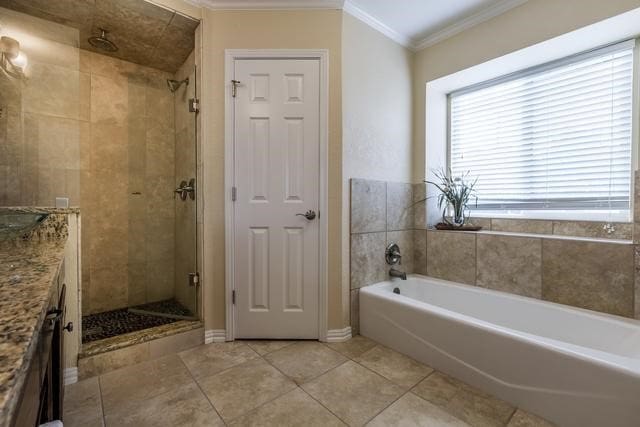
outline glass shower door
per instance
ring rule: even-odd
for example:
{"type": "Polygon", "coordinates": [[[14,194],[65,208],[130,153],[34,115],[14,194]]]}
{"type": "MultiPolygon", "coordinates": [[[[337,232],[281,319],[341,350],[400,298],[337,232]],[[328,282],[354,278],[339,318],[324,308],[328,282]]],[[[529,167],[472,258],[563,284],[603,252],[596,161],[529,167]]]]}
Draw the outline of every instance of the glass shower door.
{"type": "Polygon", "coordinates": [[[197,97],[197,77],[195,64],[188,77],[190,83],[176,92],[176,179],[186,183],[193,191],[188,193],[186,199],[182,200],[184,196],[176,198],[176,228],[175,232],[176,246],[176,272],[175,283],[176,299],[191,312],[192,317],[199,317],[199,303],[198,299],[200,287],[199,280],[197,225],[198,199],[197,195],[198,187],[196,178],[198,161],[197,156],[197,132],[198,114],[193,107],[192,103],[197,97]]]}

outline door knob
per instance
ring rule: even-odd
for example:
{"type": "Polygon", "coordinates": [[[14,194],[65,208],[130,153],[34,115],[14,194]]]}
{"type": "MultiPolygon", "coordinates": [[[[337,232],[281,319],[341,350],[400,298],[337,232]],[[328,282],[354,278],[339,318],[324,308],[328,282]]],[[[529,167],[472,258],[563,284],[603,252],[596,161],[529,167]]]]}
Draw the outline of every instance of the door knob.
{"type": "Polygon", "coordinates": [[[316,214],[315,211],[311,210],[309,210],[305,213],[299,213],[295,215],[298,216],[302,216],[306,218],[306,219],[310,221],[316,218],[316,214]]]}

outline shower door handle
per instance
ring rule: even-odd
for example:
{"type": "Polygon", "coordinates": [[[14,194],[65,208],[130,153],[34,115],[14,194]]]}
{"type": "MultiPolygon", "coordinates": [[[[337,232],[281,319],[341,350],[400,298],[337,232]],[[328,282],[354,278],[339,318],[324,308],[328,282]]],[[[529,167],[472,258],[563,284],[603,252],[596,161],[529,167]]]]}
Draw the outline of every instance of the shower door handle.
{"type": "Polygon", "coordinates": [[[181,199],[181,200],[185,201],[188,196],[191,200],[195,200],[195,179],[193,178],[188,182],[188,185],[186,181],[181,181],[178,187],[174,191],[174,193],[179,194],[181,199]]]}

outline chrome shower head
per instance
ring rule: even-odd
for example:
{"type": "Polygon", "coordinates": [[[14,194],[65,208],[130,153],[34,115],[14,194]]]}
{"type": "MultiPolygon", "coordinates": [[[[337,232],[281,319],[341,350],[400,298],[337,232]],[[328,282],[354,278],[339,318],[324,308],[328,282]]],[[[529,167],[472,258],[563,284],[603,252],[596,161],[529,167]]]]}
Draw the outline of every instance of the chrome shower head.
{"type": "Polygon", "coordinates": [[[93,36],[88,39],[88,42],[93,46],[99,49],[110,52],[114,52],[118,50],[118,47],[106,37],[108,32],[100,27],[101,35],[99,36],[93,36]]]}
{"type": "Polygon", "coordinates": [[[179,81],[171,79],[167,79],[167,84],[171,92],[173,92],[177,91],[179,87],[183,84],[188,85],[189,83],[189,79],[188,77],[183,80],[179,81]]]}

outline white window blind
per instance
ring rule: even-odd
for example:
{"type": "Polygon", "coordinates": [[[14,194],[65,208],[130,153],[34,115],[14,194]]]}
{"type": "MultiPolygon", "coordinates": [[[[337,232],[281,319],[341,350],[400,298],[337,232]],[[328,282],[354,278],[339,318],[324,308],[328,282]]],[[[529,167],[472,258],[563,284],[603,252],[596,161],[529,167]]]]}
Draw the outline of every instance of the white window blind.
{"type": "Polygon", "coordinates": [[[489,211],[532,210],[585,210],[602,212],[629,211],[631,186],[633,61],[634,41],[628,41],[588,52],[471,87],[450,94],[449,138],[450,148],[449,157],[451,172],[455,177],[469,171],[471,176],[477,177],[477,209],[489,211]]]}

